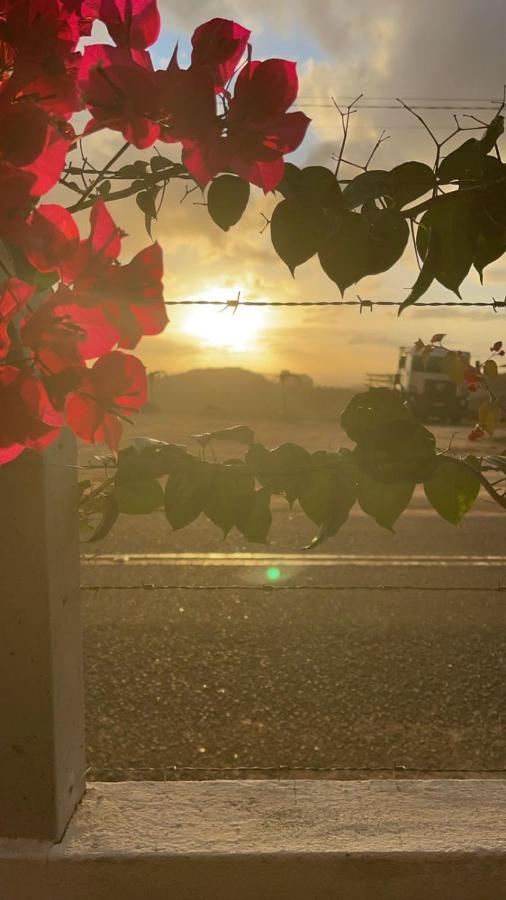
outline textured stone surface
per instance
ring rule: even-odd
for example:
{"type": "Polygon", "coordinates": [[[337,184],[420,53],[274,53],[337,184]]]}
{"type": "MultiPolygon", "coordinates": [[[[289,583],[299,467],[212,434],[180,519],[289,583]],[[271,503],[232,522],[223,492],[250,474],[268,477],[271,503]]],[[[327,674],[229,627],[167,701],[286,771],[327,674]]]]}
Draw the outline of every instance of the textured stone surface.
{"type": "Polygon", "coordinates": [[[51,849],[11,843],[0,848],[0,895],[3,900],[204,900],[429,900],[506,900],[506,783],[491,780],[442,782],[240,782],[95,784],[89,789],[61,844],[51,849]]]}

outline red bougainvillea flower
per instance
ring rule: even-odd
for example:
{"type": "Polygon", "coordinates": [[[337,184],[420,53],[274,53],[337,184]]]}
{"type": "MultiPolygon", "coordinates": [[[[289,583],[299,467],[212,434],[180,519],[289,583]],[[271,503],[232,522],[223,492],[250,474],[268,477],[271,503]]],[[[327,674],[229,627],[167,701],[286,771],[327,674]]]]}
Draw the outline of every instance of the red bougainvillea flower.
{"type": "Polygon", "coordinates": [[[42,153],[32,162],[20,169],[33,177],[30,193],[34,196],[41,196],[55,186],[59,180],[65,164],[65,158],[75,138],[73,130],[69,125],[64,133],[58,128],[50,126],[49,131],[49,139],[42,153]]]}
{"type": "Polygon", "coordinates": [[[70,282],[99,277],[102,273],[104,268],[116,261],[121,251],[121,243],[124,233],[115,223],[103,200],[98,200],[90,210],[90,233],[87,239],[80,241],[79,246],[70,263],[66,268],[66,276],[64,280],[70,282]]]}
{"type": "Polygon", "coordinates": [[[7,0],[3,5],[0,23],[0,36],[12,49],[12,71],[9,88],[18,96],[29,96],[55,116],[67,119],[81,107],[77,83],[77,64],[79,57],[76,46],[82,32],[82,21],[77,13],[61,0],[7,0]]]}
{"type": "Polygon", "coordinates": [[[9,162],[16,166],[22,167],[34,162],[44,151],[49,140],[49,124],[48,117],[45,111],[31,102],[27,101],[15,103],[10,103],[5,96],[0,99],[0,160],[9,162]]]}
{"type": "Polygon", "coordinates": [[[480,380],[481,376],[477,368],[471,365],[466,368],[464,372],[463,377],[469,388],[475,387],[480,380]]]}
{"type": "Polygon", "coordinates": [[[111,37],[116,45],[142,50],[153,44],[159,36],[161,23],[156,0],[86,0],[82,6],[82,13],[102,21],[106,26],[111,37]]]}
{"type": "Polygon", "coordinates": [[[60,205],[54,204],[42,204],[31,214],[23,231],[21,240],[17,239],[26,257],[35,268],[42,272],[58,271],[61,277],[65,280],[66,266],[70,268],[79,246],[80,235],[78,227],[70,212],[60,205]]]}
{"type": "Polygon", "coordinates": [[[476,424],[468,435],[468,440],[473,441],[477,441],[481,439],[485,434],[485,432],[481,425],[476,424]]]}
{"type": "Polygon", "coordinates": [[[297,98],[298,82],[295,63],[277,59],[271,59],[264,62],[253,61],[247,64],[238,76],[226,123],[226,133],[219,138],[199,143],[184,142],[183,161],[200,185],[204,186],[221,171],[232,171],[262,188],[267,192],[276,188],[284,175],[284,155],[295,150],[304,138],[310,119],[302,112],[286,112],[297,98]]]}
{"type": "Polygon", "coordinates": [[[187,69],[180,69],[175,51],[166,70],[160,70],[156,72],[159,108],[157,115],[161,127],[160,138],[167,143],[178,141],[211,141],[219,139],[223,126],[217,116],[215,87],[211,71],[204,67],[191,67],[187,69]]]}
{"type": "Polygon", "coordinates": [[[39,450],[45,448],[55,440],[63,423],[62,417],[52,405],[43,383],[25,370],[3,364],[0,368],[0,408],[2,412],[0,419],[0,464],[10,461],[20,455],[25,448],[39,450]]]}
{"type": "Polygon", "coordinates": [[[33,352],[35,361],[44,374],[54,374],[66,369],[84,366],[84,359],[80,351],[80,342],[84,341],[87,335],[84,329],[78,325],[67,315],[59,315],[55,314],[55,308],[62,300],[63,296],[72,297],[69,289],[61,285],[58,292],[49,299],[45,301],[37,311],[26,318],[22,324],[20,331],[21,342],[33,352]]]}
{"type": "Polygon", "coordinates": [[[69,394],[65,406],[65,415],[67,423],[77,436],[89,443],[106,443],[115,452],[118,448],[123,428],[117,414],[124,416],[129,413],[138,410],[145,404],[147,397],[147,380],[145,367],[136,357],[117,351],[105,355],[83,374],[79,391],[69,394]]]}
{"type": "Polygon", "coordinates": [[[104,128],[121,132],[126,141],[141,149],[151,146],[160,136],[160,127],[157,121],[160,107],[157,82],[148,53],[140,51],[130,51],[125,48],[106,45],[91,45],[85,49],[80,70],[80,83],[84,99],[92,116],[85,129],[85,135],[104,128]]]}
{"type": "Polygon", "coordinates": [[[113,265],[103,269],[99,277],[81,278],[76,281],[73,292],[56,291],[53,311],[55,316],[67,318],[82,328],[87,335],[79,344],[79,351],[84,359],[93,359],[117,346],[132,350],[144,335],[160,334],[169,323],[163,298],[163,259],[160,245],[156,243],[142,250],[125,266],[113,265]]]}
{"type": "Polygon", "coordinates": [[[0,237],[12,237],[18,227],[23,226],[25,218],[31,207],[33,201],[32,192],[36,180],[33,174],[24,170],[18,169],[8,163],[0,164],[0,237]]]}
{"type": "Polygon", "coordinates": [[[5,358],[9,350],[11,343],[7,330],[9,322],[24,308],[34,294],[34,287],[16,278],[8,278],[3,284],[0,290],[0,359],[5,358]]]}
{"type": "Polygon", "coordinates": [[[251,32],[247,29],[232,21],[220,18],[215,18],[196,29],[192,37],[192,55],[191,59],[192,67],[203,67],[210,71],[216,89],[219,93],[226,87],[233,75],[247,48],[251,32]]]}
{"type": "Polygon", "coordinates": [[[90,214],[90,233],[87,239],[81,241],[78,227],[70,212],[62,206],[55,204],[42,204],[30,215],[24,228],[18,230],[17,242],[32,265],[42,272],[57,271],[63,282],[70,284],[79,279],[95,279],[101,275],[104,267],[117,260],[121,249],[121,240],[124,233],[116,225],[103,200],[99,200],[92,206],[90,214]]]}

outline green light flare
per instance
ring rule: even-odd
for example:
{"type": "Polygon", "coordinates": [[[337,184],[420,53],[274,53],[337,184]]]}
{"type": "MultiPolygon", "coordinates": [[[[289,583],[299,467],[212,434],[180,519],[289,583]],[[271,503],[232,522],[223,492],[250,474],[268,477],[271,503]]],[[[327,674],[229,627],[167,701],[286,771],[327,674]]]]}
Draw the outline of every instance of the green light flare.
{"type": "Polygon", "coordinates": [[[268,581],[272,582],[276,582],[280,580],[282,576],[281,570],[276,567],[269,567],[266,572],[266,576],[268,581]]]}

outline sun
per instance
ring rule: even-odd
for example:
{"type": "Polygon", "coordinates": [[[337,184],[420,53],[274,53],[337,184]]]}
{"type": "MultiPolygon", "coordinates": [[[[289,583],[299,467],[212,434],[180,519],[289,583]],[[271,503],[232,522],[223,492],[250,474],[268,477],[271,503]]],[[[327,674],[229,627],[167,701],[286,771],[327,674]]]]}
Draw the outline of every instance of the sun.
{"type": "MultiPolygon", "coordinates": [[[[258,345],[259,337],[265,326],[265,310],[257,307],[247,307],[239,305],[235,310],[231,308],[227,309],[219,306],[199,306],[191,307],[186,314],[181,327],[182,331],[195,337],[205,346],[212,348],[222,348],[237,353],[241,353],[254,349],[258,345]]],[[[237,296],[237,289],[217,287],[206,291],[198,296],[205,300],[223,300],[224,305],[228,300],[237,296]]]]}

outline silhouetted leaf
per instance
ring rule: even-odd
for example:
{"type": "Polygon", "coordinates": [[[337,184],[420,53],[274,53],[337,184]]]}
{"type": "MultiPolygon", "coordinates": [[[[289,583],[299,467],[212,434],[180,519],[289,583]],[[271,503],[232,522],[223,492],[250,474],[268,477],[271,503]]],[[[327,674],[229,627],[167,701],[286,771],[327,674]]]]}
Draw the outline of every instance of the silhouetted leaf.
{"type": "Polygon", "coordinates": [[[222,465],[217,467],[216,474],[210,494],[204,508],[204,512],[211,521],[223,530],[225,537],[236,523],[237,524],[244,510],[252,501],[254,490],[254,479],[247,467],[242,465],[222,465]]]}
{"type": "Polygon", "coordinates": [[[174,163],[169,159],[161,155],[157,155],[152,157],[150,161],[150,167],[153,172],[159,172],[172,167],[174,163]]]}
{"type": "Polygon", "coordinates": [[[441,516],[453,525],[458,525],[477,499],[480,488],[480,481],[477,475],[467,466],[458,460],[439,455],[436,468],[431,478],[424,483],[425,494],[432,505],[441,516]]]}
{"type": "Polygon", "coordinates": [[[223,174],[214,179],[209,188],[207,200],[209,214],[213,220],[222,230],[226,231],[239,222],[247,207],[250,195],[250,183],[235,175],[223,174]]]}
{"type": "Polygon", "coordinates": [[[427,241],[430,234],[430,242],[434,241],[438,250],[434,255],[433,263],[435,270],[435,277],[443,286],[453,291],[460,297],[459,288],[473,262],[476,246],[476,224],[472,207],[465,193],[457,191],[445,197],[444,201],[439,203],[425,213],[421,221],[417,236],[417,246],[422,257],[429,256],[427,241]]]}
{"type": "Polygon", "coordinates": [[[236,522],[238,529],[246,538],[249,542],[266,544],[267,540],[272,523],[272,516],[270,508],[270,502],[271,494],[265,487],[255,491],[249,504],[239,511],[236,522]]]}
{"type": "Polygon", "coordinates": [[[262,444],[253,444],[249,449],[246,455],[246,463],[259,482],[272,493],[285,494],[290,505],[296,500],[300,489],[304,482],[307,472],[312,464],[309,453],[298,445],[291,443],[286,443],[269,452],[262,444]]]}
{"type": "Polygon", "coordinates": [[[422,482],[431,477],[437,462],[435,439],[433,434],[421,424],[413,421],[398,420],[377,428],[368,434],[367,439],[359,442],[353,454],[357,464],[373,478],[388,483],[404,481],[409,482],[422,482]]]}
{"type": "Polygon", "coordinates": [[[168,478],[165,489],[165,515],[174,530],[178,530],[187,526],[199,516],[209,499],[219,467],[209,463],[196,461],[191,465],[180,472],[168,478]]]}
{"type": "Polygon", "coordinates": [[[114,491],[114,495],[119,512],[132,515],[147,514],[152,513],[163,506],[164,498],[163,489],[157,480],[141,480],[137,482],[127,483],[116,483],[114,491]]]}
{"type": "Polygon", "coordinates": [[[400,392],[385,388],[372,388],[367,391],[355,395],[341,415],[341,425],[350,439],[356,442],[365,441],[374,430],[382,426],[388,426],[392,423],[402,420],[412,421],[412,415],[400,392]]]}
{"type": "Polygon", "coordinates": [[[323,213],[320,209],[305,206],[296,200],[283,200],[274,210],[271,220],[271,237],[274,248],[279,257],[284,261],[293,275],[297,266],[301,265],[311,258],[318,250],[325,232],[325,221],[323,213]]]}
{"type": "Polygon", "coordinates": [[[369,200],[374,200],[389,194],[391,182],[390,181],[390,173],[384,170],[370,170],[360,174],[349,183],[346,186],[343,191],[343,197],[349,209],[354,209],[361,206],[369,200]]]}
{"type": "Polygon", "coordinates": [[[410,161],[397,166],[390,171],[389,188],[390,195],[394,201],[396,206],[400,208],[422,196],[433,189],[436,181],[435,176],[431,168],[423,163],[415,161],[410,161]]]}
{"type": "Polygon", "coordinates": [[[407,298],[401,304],[398,311],[398,316],[407,308],[416,303],[425,293],[429,288],[434,280],[438,269],[439,255],[439,247],[436,233],[431,231],[427,231],[427,251],[419,274],[407,298]]]}
{"type": "Polygon", "coordinates": [[[504,132],[504,117],[501,115],[496,115],[487,128],[480,141],[484,153],[489,153],[494,147],[501,136],[504,132]]]}
{"type": "Polygon", "coordinates": [[[329,236],[324,240],[319,249],[319,257],[322,268],[331,280],[335,282],[342,295],[348,287],[361,279],[368,271],[370,248],[370,237],[368,221],[358,213],[346,211],[340,214],[329,236]]]}
{"type": "Polygon", "coordinates": [[[387,483],[376,480],[363,471],[359,476],[358,495],[358,502],[364,512],[372,517],[381,526],[392,531],[395,522],[410,502],[416,483],[407,481],[387,483]]]}
{"type": "Polygon", "coordinates": [[[401,258],[409,239],[409,227],[406,220],[397,212],[393,210],[380,210],[370,223],[369,242],[369,248],[366,275],[377,274],[388,270],[401,258]]]}
{"type": "Polygon", "coordinates": [[[445,157],[440,164],[437,171],[438,179],[443,183],[448,183],[452,181],[467,182],[480,181],[483,174],[483,158],[485,154],[483,146],[480,141],[474,138],[470,138],[445,157]]]}

